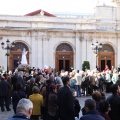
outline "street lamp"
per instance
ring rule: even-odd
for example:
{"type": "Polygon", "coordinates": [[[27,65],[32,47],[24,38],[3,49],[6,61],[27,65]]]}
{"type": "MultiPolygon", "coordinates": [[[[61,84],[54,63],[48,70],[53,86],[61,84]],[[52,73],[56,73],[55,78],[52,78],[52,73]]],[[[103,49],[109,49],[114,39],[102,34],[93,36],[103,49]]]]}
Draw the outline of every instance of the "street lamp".
{"type": "Polygon", "coordinates": [[[93,44],[92,42],[91,47],[93,51],[96,55],[96,70],[97,68],[97,58],[99,49],[103,48],[102,47],[102,43],[98,43],[98,41],[97,41],[93,44]]]}
{"type": "Polygon", "coordinates": [[[11,49],[13,49],[15,47],[15,43],[14,41],[10,47],[10,42],[7,38],[6,45],[6,47],[4,46],[5,44],[3,41],[1,44],[3,50],[7,50],[7,53],[4,55],[7,56],[7,74],[9,72],[8,59],[8,57],[10,53],[9,53],[11,49]]]}

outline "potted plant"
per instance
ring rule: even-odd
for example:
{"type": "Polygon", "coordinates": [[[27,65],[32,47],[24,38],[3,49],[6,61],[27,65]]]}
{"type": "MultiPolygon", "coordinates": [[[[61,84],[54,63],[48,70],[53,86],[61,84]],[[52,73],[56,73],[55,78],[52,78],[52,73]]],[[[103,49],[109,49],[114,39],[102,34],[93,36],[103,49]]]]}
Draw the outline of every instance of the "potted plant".
{"type": "Polygon", "coordinates": [[[82,65],[82,70],[85,71],[86,69],[90,69],[90,66],[89,61],[84,61],[82,65]]]}

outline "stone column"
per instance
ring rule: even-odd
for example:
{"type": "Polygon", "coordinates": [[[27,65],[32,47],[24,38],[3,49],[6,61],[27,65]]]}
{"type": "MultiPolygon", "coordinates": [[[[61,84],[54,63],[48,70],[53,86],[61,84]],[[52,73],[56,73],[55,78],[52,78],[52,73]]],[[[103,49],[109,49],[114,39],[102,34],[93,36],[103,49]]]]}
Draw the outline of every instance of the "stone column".
{"type": "Polygon", "coordinates": [[[77,33],[76,32],[75,44],[76,48],[75,46],[76,50],[75,48],[75,53],[74,52],[73,50],[73,56],[75,54],[75,58],[74,56],[75,59],[74,66],[77,70],[80,70],[81,66],[81,56],[82,58],[81,53],[80,43],[81,41],[80,42],[79,37],[77,33]]]}
{"type": "Polygon", "coordinates": [[[88,54],[87,56],[88,53],[88,49],[87,51],[88,47],[88,34],[84,34],[85,47],[85,61],[89,60],[88,59],[88,54]]]}
{"type": "Polygon", "coordinates": [[[49,61],[51,58],[49,55],[50,54],[48,53],[53,51],[49,50],[49,46],[48,42],[50,38],[47,34],[46,36],[43,36],[42,39],[42,67],[43,69],[45,64],[46,65],[50,66],[49,61]]]}
{"type": "Polygon", "coordinates": [[[116,38],[115,45],[116,47],[115,52],[116,50],[115,55],[115,66],[118,66],[119,63],[117,62],[119,61],[118,56],[118,50],[119,46],[118,41],[118,33],[116,33],[116,38]]]}
{"type": "Polygon", "coordinates": [[[36,54],[36,36],[35,38],[33,34],[30,41],[31,51],[31,57],[30,55],[31,59],[30,57],[30,63],[31,67],[36,67],[36,63],[35,65],[36,61],[35,62],[36,54]]]}
{"type": "Polygon", "coordinates": [[[81,70],[82,68],[83,61],[87,61],[86,60],[87,53],[86,48],[87,50],[86,45],[86,41],[87,37],[86,39],[85,34],[81,34],[80,39],[80,45],[81,51],[80,49],[81,53],[81,70]]]}
{"type": "Polygon", "coordinates": [[[82,54],[83,56],[82,47],[82,41],[83,39],[82,34],[79,38],[80,43],[80,47],[79,51],[80,55],[79,59],[80,65],[80,70],[82,70],[82,56],[83,58],[82,54]]]}
{"type": "Polygon", "coordinates": [[[40,36],[37,41],[37,53],[36,56],[37,54],[36,60],[37,58],[37,67],[41,69],[42,67],[42,37],[40,36]]]}

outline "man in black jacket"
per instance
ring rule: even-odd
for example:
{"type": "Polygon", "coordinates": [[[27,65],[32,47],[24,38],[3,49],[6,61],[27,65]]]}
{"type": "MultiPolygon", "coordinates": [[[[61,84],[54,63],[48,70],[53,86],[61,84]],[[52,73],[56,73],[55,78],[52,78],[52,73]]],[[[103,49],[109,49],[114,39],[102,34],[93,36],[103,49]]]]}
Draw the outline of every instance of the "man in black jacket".
{"type": "Polygon", "coordinates": [[[74,105],[72,93],[70,90],[70,83],[71,85],[69,77],[64,77],[63,80],[64,87],[61,88],[58,92],[58,100],[59,114],[60,120],[75,120],[74,115],[74,105]]]}
{"type": "Polygon", "coordinates": [[[112,95],[108,96],[107,100],[108,100],[111,107],[111,111],[109,113],[111,120],[120,120],[120,96],[118,95],[119,91],[120,88],[119,88],[117,84],[113,84],[111,87],[111,89],[112,95]]]}
{"type": "Polygon", "coordinates": [[[9,97],[10,83],[9,85],[8,81],[6,81],[4,76],[1,76],[0,87],[0,104],[2,113],[4,110],[5,112],[4,105],[4,101],[5,103],[5,104],[7,111],[8,111],[12,110],[9,108],[9,97]]]}
{"type": "Polygon", "coordinates": [[[79,113],[81,109],[81,107],[79,103],[79,101],[76,97],[77,95],[75,89],[71,89],[72,94],[74,99],[73,102],[74,100],[74,117],[80,118],[79,117],[79,113]]]}

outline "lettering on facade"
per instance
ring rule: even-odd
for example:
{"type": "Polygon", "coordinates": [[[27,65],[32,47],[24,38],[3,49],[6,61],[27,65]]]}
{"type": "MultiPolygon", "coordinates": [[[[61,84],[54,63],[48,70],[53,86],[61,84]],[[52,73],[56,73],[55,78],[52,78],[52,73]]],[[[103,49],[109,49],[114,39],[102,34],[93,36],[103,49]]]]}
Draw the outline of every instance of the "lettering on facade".
{"type": "Polygon", "coordinates": [[[95,29],[100,30],[115,30],[115,27],[107,26],[97,26],[97,28],[95,29]]]}

